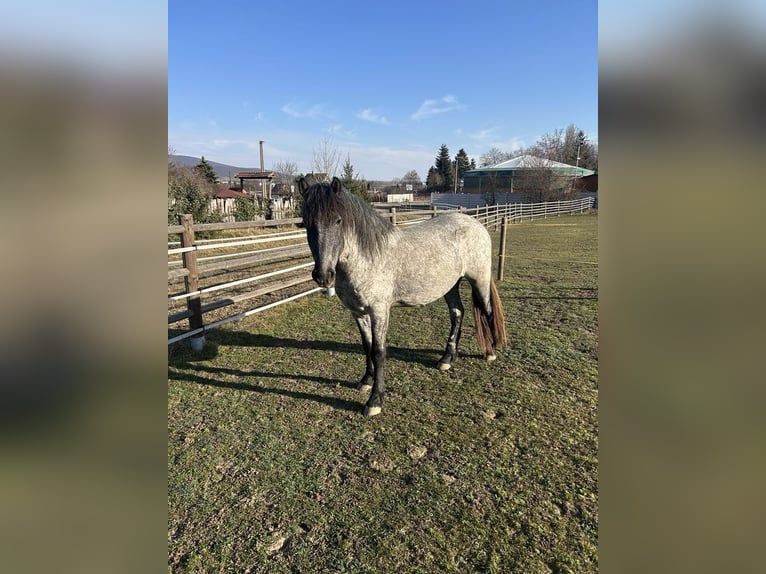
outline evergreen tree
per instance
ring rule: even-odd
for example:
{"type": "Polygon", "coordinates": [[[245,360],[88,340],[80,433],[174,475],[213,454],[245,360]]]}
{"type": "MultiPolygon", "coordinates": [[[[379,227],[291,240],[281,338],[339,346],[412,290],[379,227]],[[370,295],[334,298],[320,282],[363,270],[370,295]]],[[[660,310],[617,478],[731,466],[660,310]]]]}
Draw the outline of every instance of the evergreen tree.
{"type": "Polygon", "coordinates": [[[259,216],[264,215],[263,202],[263,198],[247,197],[239,197],[235,199],[235,204],[234,215],[235,221],[253,221],[259,216]]]}
{"type": "Polygon", "coordinates": [[[454,167],[450,157],[448,148],[446,144],[442,144],[440,148],[439,154],[435,159],[435,167],[441,179],[441,183],[435,191],[452,191],[454,186],[454,167]]]}
{"type": "Polygon", "coordinates": [[[217,183],[217,176],[213,167],[205,160],[204,156],[202,155],[200,163],[195,166],[195,170],[203,179],[209,183],[213,184],[217,183]]]}
{"type": "Polygon", "coordinates": [[[346,187],[350,187],[353,183],[354,179],[354,170],[353,166],[350,161],[350,156],[347,155],[347,158],[343,166],[343,171],[341,179],[346,187]]]}
{"type": "Polygon", "coordinates": [[[368,184],[363,178],[361,179],[357,176],[355,176],[353,166],[350,161],[349,155],[343,165],[342,171],[343,169],[341,180],[345,188],[352,193],[360,197],[366,201],[369,201],[369,195],[367,192],[368,184]]]}
{"type": "Polygon", "coordinates": [[[467,154],[462,147],[457,154],[455,160],[457,167],[457,173],[458,183],[463,177],[464,173],[470,169],[474,169],[471,166],[471,161],[468,157],[467,154]]]}
{"type": "Polygon", "coordinates": [[[168,224],[178,224],[178,214],[191,214],[195,223],[210,223],[223,221],[220,213],[210,209],[210,185],[201,178],[198,172],[185,168],[177,168],[169,164],[168,181],[168,224]]]}

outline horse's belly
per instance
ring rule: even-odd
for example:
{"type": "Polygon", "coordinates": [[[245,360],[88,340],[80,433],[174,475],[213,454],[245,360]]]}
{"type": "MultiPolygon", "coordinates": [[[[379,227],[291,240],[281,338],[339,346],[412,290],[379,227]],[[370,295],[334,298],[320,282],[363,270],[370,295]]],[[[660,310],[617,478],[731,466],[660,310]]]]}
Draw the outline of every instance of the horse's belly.
{"type": "Polygon", "coordinates": [[[458,268],[444,269],[437,273],[430,273],[426,276],[416,271],[403,277],[401,282],[396,287],[394,301],[399,306],[420,306],[428,304],[442,297],[452,288],[462,275],[458,268]]]}

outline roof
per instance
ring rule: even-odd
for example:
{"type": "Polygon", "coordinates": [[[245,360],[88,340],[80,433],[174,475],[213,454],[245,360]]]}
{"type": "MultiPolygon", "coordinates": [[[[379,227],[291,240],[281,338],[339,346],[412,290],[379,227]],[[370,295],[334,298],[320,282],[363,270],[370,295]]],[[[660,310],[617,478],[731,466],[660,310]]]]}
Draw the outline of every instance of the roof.
{"type": "Polygon", "coordinates": [[[499,163],[494,165],[475,169],[465,173],[478,174],[485,171],[499,171],[503,170],[507,171],[511,171],[519,169],[525,169],[546,168],[566,172],[570,172],[574,175],[584,176],[593,174],[595,172],[586,168],[578,167],[536,156],[528,155],[523,155],[499,163]]]}
{"type": "Polygon", "coordinates": [[[273,171],[241,171],[236,173],[234,177],[244,179],[273,179],[273,171]]]}
{"type": "Polygon", "coordinates": [[[558,167],[575,167],[563,163],[531,155],[522,155],[488,167],[483,169],[511,169],[515,168],[558,167]]]}
{"type": "Polygon", "coordinates": [[[214,191],[210,194],[214,198],[249,198],[250,196],[246,193],[241,192],[237,191],[227,188],[222,188],[214,191]]]}

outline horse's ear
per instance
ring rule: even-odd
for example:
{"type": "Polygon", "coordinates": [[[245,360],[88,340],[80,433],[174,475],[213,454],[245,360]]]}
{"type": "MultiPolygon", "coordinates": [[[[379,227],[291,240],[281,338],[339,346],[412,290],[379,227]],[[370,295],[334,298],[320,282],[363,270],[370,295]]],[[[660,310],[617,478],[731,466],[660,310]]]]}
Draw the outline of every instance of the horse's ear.
{"type": "Polygon", "coordinates": [[[341,180],[337,177],[333,177],[333,179],[331,185],[333,192],[338,193],[342,190],[342,184],[341,180]]]}
{"type": "Polygon", "coordinates": [[[309,186],[305,178],[306,177],[300,177],[297,182],[298,186],[301,196],[304,196],[308,190],[309,186]]]}

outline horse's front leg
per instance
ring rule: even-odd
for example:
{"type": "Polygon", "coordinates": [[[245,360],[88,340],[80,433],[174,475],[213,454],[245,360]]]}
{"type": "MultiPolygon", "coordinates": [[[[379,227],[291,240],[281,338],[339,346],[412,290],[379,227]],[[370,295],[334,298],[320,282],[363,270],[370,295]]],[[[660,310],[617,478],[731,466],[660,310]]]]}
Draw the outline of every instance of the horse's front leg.
{"type": "Polygon", "coordinates": [[[372,347],[373,341],[370,315],[366,314],[359,314],[353,313],[361,336],[362,344],[365,353],[366,367],[365,373],[357,385],[357,389],[363,392],[371,392],[373,384],[374,370],[372,356],[372,347]]]}
{"type": "Polygon", "coordinates": [[[383,307],[385,308],[373,309],[370,315],[372,337],[371,354],[373,369],[373,385],[372,392],[366,404],[364,412],[365,416],[374,416],[381,412],[385,391],[385,385],[383,376],[386,350],[386,335],[388,326],[389,314],[389,307],[383,307]]]}

